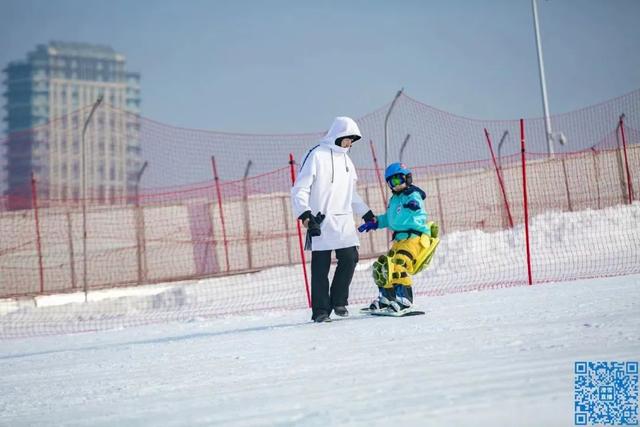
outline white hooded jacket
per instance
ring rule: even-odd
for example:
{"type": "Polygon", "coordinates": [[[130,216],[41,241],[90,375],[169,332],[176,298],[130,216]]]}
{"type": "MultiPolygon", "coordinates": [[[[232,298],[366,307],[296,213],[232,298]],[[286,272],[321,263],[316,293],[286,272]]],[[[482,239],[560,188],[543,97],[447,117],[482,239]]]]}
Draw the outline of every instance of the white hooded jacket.
{"type": "Polygon", "coordinates": [[[354,212],[361,217],[370,210],[356,191],[357,176],[355,168],[347,153],[348,149],[337,146],[334,141],[339,138],[353,135],[362,136],[356,122],[347,117],[337,117],[320,144],[310,150],[301,164],[296,181],[291,191],[291,196],[294,215],[298,217],[309,209],[314,216],[319,212],[327,216],[321,224],[321,235],[312,238],[312,250],[333,250],[360,245],[353,216],[354,212]]]}

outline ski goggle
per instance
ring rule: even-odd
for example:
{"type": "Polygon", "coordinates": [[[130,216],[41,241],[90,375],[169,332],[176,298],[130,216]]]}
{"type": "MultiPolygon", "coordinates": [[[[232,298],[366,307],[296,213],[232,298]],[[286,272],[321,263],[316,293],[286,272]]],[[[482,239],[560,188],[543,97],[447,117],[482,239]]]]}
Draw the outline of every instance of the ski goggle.
{"type": "Polygon", "coordinates": [[[397,186],[405,183],[406,179],[404,175],[400,174],[396,174],[388,178],[387,181],[388,184],[392,189],[397,186]]]}

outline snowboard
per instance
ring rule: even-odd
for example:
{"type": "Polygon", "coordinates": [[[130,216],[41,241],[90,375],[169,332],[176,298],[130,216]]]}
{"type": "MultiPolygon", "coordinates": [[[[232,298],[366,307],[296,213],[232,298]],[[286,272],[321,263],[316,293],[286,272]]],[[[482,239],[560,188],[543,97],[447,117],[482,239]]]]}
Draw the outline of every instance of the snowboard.
{"type": "Polygon", "coordinates": [[[404,317],[420,315],[424,315],[427,314],[423,311],[412,308],[405,309],[399,312],[394,312],[396,311],[386,309],[378,310],[372,310],[368,308],[364,308],[360,310],[361,313],[368,314],[375,316],[398,317],[404,317]]]}

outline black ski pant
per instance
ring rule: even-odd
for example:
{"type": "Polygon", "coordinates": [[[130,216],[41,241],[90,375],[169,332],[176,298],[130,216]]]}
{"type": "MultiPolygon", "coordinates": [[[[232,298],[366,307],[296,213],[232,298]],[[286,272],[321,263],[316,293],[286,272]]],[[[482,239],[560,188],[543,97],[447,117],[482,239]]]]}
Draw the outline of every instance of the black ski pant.
{"type": "Polygon", "coordinates": [[[335,250],[337,261],[337,265],[330,289],[329,286],[329,274],[331,262],[332,250],[312,251],[311,262],[311,284],[313,319],[320,313],[330,314],[334,307],[339,306],[346,306],[348,303],[349,287],[358,261],[358,250],[356,246],[335,250]]]}

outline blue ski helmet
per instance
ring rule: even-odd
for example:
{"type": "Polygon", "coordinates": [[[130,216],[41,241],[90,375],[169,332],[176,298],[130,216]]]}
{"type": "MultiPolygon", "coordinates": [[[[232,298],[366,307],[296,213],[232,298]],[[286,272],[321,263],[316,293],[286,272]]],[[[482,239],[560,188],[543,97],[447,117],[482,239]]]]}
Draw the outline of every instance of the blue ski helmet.
{"type": "Polygon", "coordinates": [[[411,170],[403,163],[398,162],[390,164],[386,169],[385,172],[385,180],[389,183],[390,178],[397,175],[401,175],[404,176],[407,186],[412,185],[412,175],[411,170]]]}
{"type": "Polygon", "coordinates": [[[410,168],[409,170],[404,163],[402,163],[396,162],[391,164],[386,168],[385,173],[385,180],[388,180],[391,176],[399,174],[406,175],[411,174],[410,168]]]}

